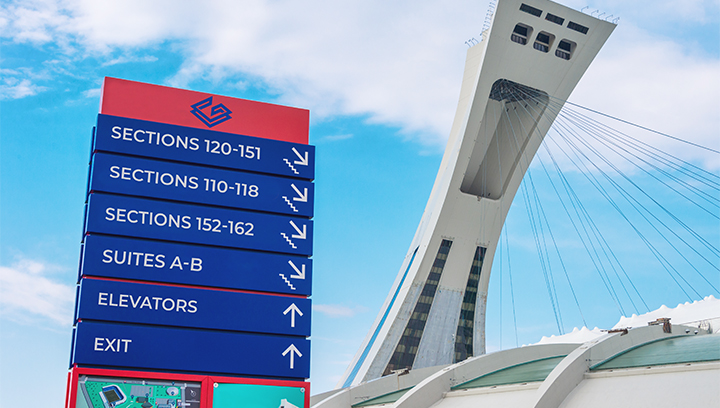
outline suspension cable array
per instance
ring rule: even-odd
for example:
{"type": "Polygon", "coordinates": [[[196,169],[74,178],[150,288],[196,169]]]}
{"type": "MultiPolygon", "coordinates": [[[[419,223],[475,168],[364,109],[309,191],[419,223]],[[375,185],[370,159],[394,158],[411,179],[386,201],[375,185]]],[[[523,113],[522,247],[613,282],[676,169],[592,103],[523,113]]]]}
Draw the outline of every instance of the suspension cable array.
{"type": "MultiPolygon", "coordinates": [[[[720,175],[681,158],[681,154],[665,151],[642,139],[659,136],[682,143],[682,147],[702,150],[707,154],[720,156],[720,151],[660,132],[553,97],[524,86],[506,81],[493,88],[490,98],[501,103],[491,103],[487,119],[499,123],[496,138],[507,138],[505,144],[497,142],[495,154],[501,155],[501,145],[518,152],[522,150],[523,137],[544,127],[549,129],[535,163],[529,163],[533,155],[521,155],[517,164],[528,170],[521,184],[522,205],[527,215],[542,275],[559,334],[565,332],[558,287],[562,282],[555,277],[559,268],[584,326],[587,324],[574,283],[579,273],[568,262],[557,237],[555,211],[562,215],[574,237],[561,234],[563,240],[580,244],[585,256],[585,265],[591,266],[608,295],[621,314],[650,312],[646,299],[649,289],[638,284],[643,279],[664,279],[690,301],[702,299],[702,294],[719,294],[720,251],[717,244],[717,234],[720,224],[720,175]],[[641,271],[623,264],[616,252],[636,244],[638,249],[637,258],[644,257],[648,259],[641,271]],[[607,204],[599,220],[596,207],[603,202],[607,204]],[[608,120],[631,129],[624,131],[609,125],[608,120]],[[625,232],[621,240],[610,238],[621,230],[625,232]],[[625,221],[623,227],[608,219],[625,221]],[[635,136],[634,131],[643,131],[643,135],[635,136]],[[560,203],[548,207],[548,201],[560,203]]],[[[508,234],[506,224],[504,250],[509,278],[516,342],[517,326],[508,234]]],[[[579,258],[576,250],[570,258],[579,258]]]]}

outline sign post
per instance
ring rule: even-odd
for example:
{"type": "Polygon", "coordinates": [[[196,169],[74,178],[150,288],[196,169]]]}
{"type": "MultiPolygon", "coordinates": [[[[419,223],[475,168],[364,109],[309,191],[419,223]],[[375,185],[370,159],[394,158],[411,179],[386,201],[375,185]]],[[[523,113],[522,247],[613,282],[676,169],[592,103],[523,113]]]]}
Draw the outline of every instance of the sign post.
{"type": "Polygon", "coordinates": [[[243,402],[282,406],[308,407],[310,347],[312,254],[315,149],[308,144],[309,111],[305,110],[106,77],[92,146],[66,408],[182,407],[203,408],[236,406],[243,402]]]}

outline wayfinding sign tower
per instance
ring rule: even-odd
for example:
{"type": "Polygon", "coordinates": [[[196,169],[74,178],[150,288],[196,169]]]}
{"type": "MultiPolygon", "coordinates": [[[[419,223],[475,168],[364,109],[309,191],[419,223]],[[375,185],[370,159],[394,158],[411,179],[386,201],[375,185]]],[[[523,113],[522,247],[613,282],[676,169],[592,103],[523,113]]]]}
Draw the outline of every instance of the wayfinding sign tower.
{"type": "Polygon", "coordinates": [[[309,383],[312,253],[315,149],[308,144],[309,111],[300,109],[111,78],[104,79],[101,108],[93,136],[66,407],[70,408],[181,407],[200,408],[236,406],[245,402],[264,406],[309,407],[309,383]]]}

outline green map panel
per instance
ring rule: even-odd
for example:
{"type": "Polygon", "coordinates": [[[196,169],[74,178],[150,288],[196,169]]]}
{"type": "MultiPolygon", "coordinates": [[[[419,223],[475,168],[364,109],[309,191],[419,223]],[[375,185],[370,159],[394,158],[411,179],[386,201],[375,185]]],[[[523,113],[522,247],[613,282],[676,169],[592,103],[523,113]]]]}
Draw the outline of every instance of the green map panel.
{"type": "Polygon", "coordinates": [[[566,356],[558,356],[529,362],[505,368],[482,376],[454,387],[451,390],[485,387],[501,385],[525,383],[530,382],[544,381],[550,373],[566,356]]]}
{"type": "Polygon", "coordinates": [[[136,379],[118,378],[90,378],[86,377],[79,379],[76,408],[190,408],[199,407],[200,393],[200,383],[176,383],[169,381],[148,381],[136,379]]]}
{"type": "Polygon", "coordinates": [[[591,368],[591,370],[598,370],[613,369],[685,363],[720,360],[720,334],[710,335],[684,336],[665,339],[645,344],[613,357],[591,368]]]}

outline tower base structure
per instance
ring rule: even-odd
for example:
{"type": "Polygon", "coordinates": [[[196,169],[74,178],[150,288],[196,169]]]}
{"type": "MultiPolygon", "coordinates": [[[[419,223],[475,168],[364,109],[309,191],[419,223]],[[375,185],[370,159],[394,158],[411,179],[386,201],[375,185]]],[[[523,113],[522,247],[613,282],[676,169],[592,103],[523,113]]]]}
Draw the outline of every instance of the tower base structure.
{"type": "Polygon", "coordinates": [[[547,0],[499,0],[490,29],[483,33],[484,40],[468,49],[458,106],[444,155],[434,185],[419,226],[388,296],[370,330],[337,387],[347,387],[372,380],[399,370],[416,369],[454,363],[485,353],[485,320],[488,286],[493,258],[507,213],[524,175],[557,113],[615,27],[613,23],[598,19],[547,0]]]}

